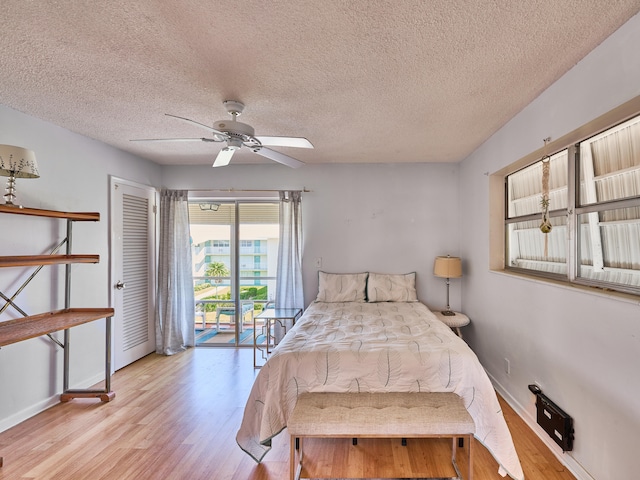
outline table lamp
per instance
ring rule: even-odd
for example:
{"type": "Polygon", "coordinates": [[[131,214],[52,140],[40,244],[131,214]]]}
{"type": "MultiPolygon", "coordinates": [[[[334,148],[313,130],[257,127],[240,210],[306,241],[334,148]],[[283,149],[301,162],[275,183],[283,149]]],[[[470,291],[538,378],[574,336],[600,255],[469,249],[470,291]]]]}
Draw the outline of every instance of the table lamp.
{"type": "Polygon", "coordinates": [[[434,275],[442,278],[446,278],[447,296],[447,305],[446,310],[441,312],[443,315],[452,316],[456,314],[450,309],[449,300],[449,278],[460,278],[462,275],[462,270],[461,259],[458,257],[452,257],[448,255],[446,256],[437,256],[434,263],[434,275]]]}
{"type": "Polygon", "coordinates": [[[7,182],[6,193],[4,196],[6,205],[14,206],[22,209],[21,205],[14,204],[16,198],[15,191],[15,178],[39,178],[39,173],[34,152],[31,150],[11,145],[4,145],[0,144],[0,176],[5,176],[9,177],[7,182]]]}

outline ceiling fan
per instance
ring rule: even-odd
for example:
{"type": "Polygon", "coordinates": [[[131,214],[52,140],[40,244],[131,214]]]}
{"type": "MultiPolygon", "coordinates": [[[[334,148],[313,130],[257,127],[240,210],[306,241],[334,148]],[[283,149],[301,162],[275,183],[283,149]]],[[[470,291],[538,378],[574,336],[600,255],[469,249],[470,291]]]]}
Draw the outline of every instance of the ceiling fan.
{"type": "Polygon", "coordinates": [[[213,134],[211,138],[175,138],[153,139],[135,139],[131,141],[147,141],[164,142],[181,141],[226,142],[226,147],[222,148],[213,163],[213,167],[225,166],[229,164],[235,151],[245,146],[255,153],[293,168],[297,168],[305,164],[292,157],[270,149],[265,146],[276,146],[306,148],[314,148],[308,139],[302,137],[256,136],[251,126],[237,121],[237,117],[244,111],[244,104],[235,100],[228,100],[223,103],[228,112],[232,116],[232,120],[221,120],[214,123],[213,127],[198,122],[190,119],[170,114],[165,115],[205,129],[213,134]]]}

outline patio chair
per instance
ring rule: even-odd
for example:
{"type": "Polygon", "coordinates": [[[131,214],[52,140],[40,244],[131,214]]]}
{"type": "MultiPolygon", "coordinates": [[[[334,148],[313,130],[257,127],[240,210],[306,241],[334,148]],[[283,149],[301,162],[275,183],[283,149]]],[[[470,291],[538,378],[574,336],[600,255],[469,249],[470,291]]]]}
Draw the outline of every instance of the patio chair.
{"type": "MultiPolygon", "coordinates": [[[[235,305],[231,304],[221,305],[216,308],[216,322],[217,330],[220,331],[220,315],[226,315],[230,317],[230,324],[234,326],[235,322],[236,314],[235,305]]],[[[246,314],[250,312],[253,315],[254,306],[252,301],[247,301],[245,302],[241,302],[241,314],[239,326],[239,333],[243,333],[243,328],[244,318],[246,314]]]]}

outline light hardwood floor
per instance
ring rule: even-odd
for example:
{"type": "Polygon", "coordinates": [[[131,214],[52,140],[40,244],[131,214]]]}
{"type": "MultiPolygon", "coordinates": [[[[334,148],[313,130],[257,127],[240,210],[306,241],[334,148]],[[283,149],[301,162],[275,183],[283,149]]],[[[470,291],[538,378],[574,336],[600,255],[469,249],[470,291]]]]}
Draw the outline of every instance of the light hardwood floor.
{"type": "MultiPolygon", "coordinates": [[[[96,400],[78,399],[54,407],[0,434],[0,456],[4,456],[4,465],[0,470],[0,479],[111,479],[115,480],[174,479],[284,480],[288,478],[289,439],[286,430],[273,440],[273,448],[258,465],[236,445],[235,435],[242,418],[245,402],[258,369],[254,370],[251,349],[198,348],[170,357],[151,355],[117,372],[112,378],[112,385],[117,394],[113,402],[103,404],[96,400]]],[[[312,475],[320,477],[404,477],[425,475],[440,476],[454,475],[450,463],[450,442],[446,440],[409,441],[409,445],[403,448],[398,441],[361,439],[356,447],[344,440],[310,440],[305,443],[305,460],[312,475]]],[[[574,478],[503,401],[504,410],[527,480],[570,480],[574,478]]],[[[474,479],[479,480],[501,479],[496,462],[482,445],[474,441],[474,479]]],[[[461,467],[465,473],[465,452],[459,452],[461,467]]]]}

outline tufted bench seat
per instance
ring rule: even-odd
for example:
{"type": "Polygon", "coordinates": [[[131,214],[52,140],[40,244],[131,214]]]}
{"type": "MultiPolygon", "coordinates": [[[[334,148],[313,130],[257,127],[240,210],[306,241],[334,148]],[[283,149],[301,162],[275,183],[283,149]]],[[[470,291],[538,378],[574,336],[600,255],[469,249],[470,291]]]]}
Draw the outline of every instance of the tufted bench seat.
{"type": "Polygon", "coordinates": [[[290,472],[291,480],[299,479],[302,469],[304,437],[318,437],[333,438],[342,437],[355,438],[452,438],[452,462],[458,478],[462,478],[456,462],[456,439],[467,437],[469,446],[468,471],[467,479],[472,480],[472,438],[475,431],[475,425],[459,396],[453,393],[304,393],[299,396],[295,407],[288,421],[287,426],[291,438],[290,463],[290,472]]]}

